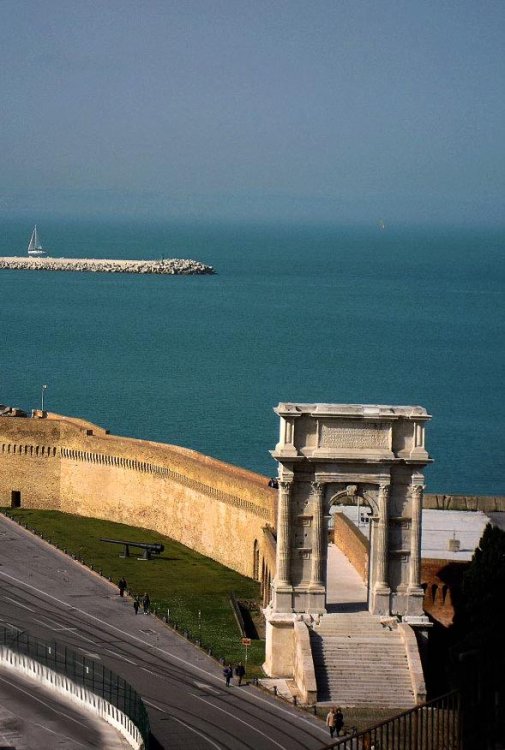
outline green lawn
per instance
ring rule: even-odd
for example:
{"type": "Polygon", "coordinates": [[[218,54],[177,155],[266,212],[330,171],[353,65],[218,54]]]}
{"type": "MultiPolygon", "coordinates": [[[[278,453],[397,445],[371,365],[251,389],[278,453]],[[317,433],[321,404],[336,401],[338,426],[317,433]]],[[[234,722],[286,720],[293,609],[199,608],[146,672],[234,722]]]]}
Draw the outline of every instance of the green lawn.
{"type": "MultiPolygon", "coordinates": [[[[115,582],[122,576],[126,578],[130,593],[142,595],[147,590],[151,599],[152,609],[162,616],[169,614],[170,624],[175,623],[180,631],[188,631],[193,640],[197,640],[217,658],[222,658],[233,663],[244,659],[244,650],[240,642],[241,635],[230,602],[229,593],[234,592],[238,600],[259,600],[259,584],[182,545],[169,538],[152,531],[117,523],[72,515],[54,511],[2,508],[2,512],[40,534],[49,541],[115,582]],[[129,558],[120,558],[123,547],[99,541],[101,537],[144,542],[162,542],[165,548],[164,552],[148,561],[136,559],[142,551],[131,549],[129,558]]],[[[260,666],[264,660],[264,640],[253,640],[248,650],[248,676],[261,676],[260,666]]]]}

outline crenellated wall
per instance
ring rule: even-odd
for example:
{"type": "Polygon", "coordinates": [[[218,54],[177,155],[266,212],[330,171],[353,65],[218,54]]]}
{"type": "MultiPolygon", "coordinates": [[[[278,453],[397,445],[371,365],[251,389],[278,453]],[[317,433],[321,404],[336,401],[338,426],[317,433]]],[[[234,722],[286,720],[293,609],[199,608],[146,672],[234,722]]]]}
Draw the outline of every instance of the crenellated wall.
{"type": "Polygon", "coordinates": [[[275,528],[276,492],[267,486],[267,478],[180,447],[110,435],[105,430],[84,421],[49,414],[44,418],[5,418],[0,420],[0,505],[12,505],[13,492],[18,492],[22,507],[51,508],[74,514],[107,519],[139,526],[165,534],[245,575],[259,579],[266,559],[271,570],[271,552],[265,527],[275,528]]]}

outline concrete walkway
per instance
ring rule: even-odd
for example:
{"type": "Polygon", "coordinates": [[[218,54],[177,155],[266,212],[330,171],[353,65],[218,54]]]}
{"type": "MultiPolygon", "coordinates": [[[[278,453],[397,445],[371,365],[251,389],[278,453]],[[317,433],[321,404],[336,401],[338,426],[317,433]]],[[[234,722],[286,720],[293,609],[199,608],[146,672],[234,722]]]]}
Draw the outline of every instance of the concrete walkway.
{"type": "Polygon", "coordinates": [[[327,578],[327,609],[329,613],[346,612],[357,612],[367,609],[367,589],[360,576],[342,551],[334,544],[329,544],[328,549],[327,578]]]}

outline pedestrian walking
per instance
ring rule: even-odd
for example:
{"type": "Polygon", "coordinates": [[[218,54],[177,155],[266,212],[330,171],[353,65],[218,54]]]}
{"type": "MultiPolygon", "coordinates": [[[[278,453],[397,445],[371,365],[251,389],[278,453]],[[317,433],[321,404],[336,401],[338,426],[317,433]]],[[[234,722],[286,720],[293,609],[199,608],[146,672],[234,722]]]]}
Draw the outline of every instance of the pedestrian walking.
{"type": "Polygon", "coordinates": [[[333,738],[335,732],[336,726],[336,717],[337,713],[335,707],[332,707],[328,713],[326,719],[326,724],[329,728],[331,738],[333,738]]]}
{"type": "Polygon", "coordinates": [[[335,724],[336,736],[338,737],[344,725],[344,719],[341,707],[337,707],[335,717],[335,724]]]}
{"type": "Polygon", "coordinates": [[[245,676],[245,669],[241,661],[236,666],[234,671],[235,675],[238,679],[238,686],[241,686],[243,677],[245,676]]]}
{"type": "Polygon", "coordinates": [[[124,593],[127,588],[127,582],[123,575],[119,580],[118,583],[119,593],[120,597],[124,597],[124,593]]]}
{"type": "Polygon", "coordinates": [[[149,596],[146,591],[144,594],[142,602],[144,615],[145,614],[149,614],[150,604],[150,600],[149,596]]]}
{"type": "Polygon", "coordinates": [[[138,613],[138,612],[140,604],[138,597],[135,597],[133,602],[133,606],[135,614],[136,616],[138,613]]]}
{"type": "Polygon", "coordinates": [[[224,667],[223,671],[223,675],[225,676],[226,687],[230,687],[230,682],[232,678],[233,674],[233,672],[232,668],[230,664],[228,664],[224,667]]]}

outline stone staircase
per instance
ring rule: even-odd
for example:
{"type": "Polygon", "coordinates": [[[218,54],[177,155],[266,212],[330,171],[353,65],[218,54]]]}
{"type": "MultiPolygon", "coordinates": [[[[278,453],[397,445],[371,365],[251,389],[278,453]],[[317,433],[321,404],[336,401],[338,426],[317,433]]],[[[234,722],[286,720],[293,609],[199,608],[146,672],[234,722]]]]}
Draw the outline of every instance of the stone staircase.
{"type": "Polygon", "coordinates": [[[378,707],[401,709],[412,707],[415,703],[405,648],[399,630],[390,626],[384,627],[378,618],[365,611],[352,613],[325,614],[310,631],[311,646],[317,683],[318,703],[330,703],[344,707],[372,705],[378,707]]]}

